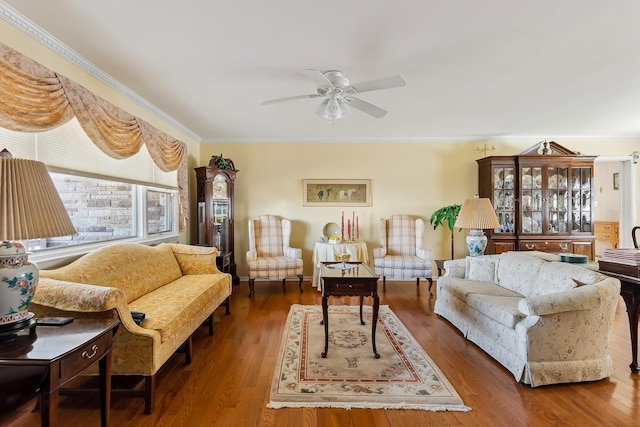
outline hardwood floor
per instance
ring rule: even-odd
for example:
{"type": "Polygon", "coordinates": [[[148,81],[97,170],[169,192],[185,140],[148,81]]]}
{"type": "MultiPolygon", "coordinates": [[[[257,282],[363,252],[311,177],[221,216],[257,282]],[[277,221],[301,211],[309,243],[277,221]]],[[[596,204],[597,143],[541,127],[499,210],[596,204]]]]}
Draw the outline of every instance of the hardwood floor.
{"type": "MultiPolygon", "coordinates": [[[[112,397],[111,420],[114,426],[464,426],[626,426],[637,425],[640,414],[640,374],[630,374],[628,367],[631,360],[628,322],[622,298],[618,305],[611,347],[617,373],[611,378],[595,382],[530,388],[518,385],[508,371],[467,340],[448,322],[432,313],[435,298],[429,298],[426,283],[417,288],[414,282],[388,282],[384,290],[380,281],[381,303],[390,306],[455,387],[466,405],[473,409],[469,412],[432,412],[408,410],[266,409],[274,366],[284,324],[291,304],[320,304],[320,294],[305,281],[303,294],[298,293],[297,282],[290,281],[284,294],[280,282],[256,282],[256,295],[249,300],[247,282],[235,287],[231,302],[231,316],[225,316],[222,308],[215,313],[215,336],[208,336],[204,327],[197,331],[193,339],[194,355],[192,365],[184,365],[184,355],[178,353],[164,366],[157,379],[156,409],[152,415],[144,415],[144,400],[116,395],[112,397]]],[[[62,396],[59,413],[61,426],[100,426],[98,396],[62,396]]],[[[0,416],[0,426],[36,427],[40,425],[39,413],[32,412],[33,400],[12,413],[0,416]]],[[[357,304],[354,298],[332,298],[330,304],[357,304]]]]}

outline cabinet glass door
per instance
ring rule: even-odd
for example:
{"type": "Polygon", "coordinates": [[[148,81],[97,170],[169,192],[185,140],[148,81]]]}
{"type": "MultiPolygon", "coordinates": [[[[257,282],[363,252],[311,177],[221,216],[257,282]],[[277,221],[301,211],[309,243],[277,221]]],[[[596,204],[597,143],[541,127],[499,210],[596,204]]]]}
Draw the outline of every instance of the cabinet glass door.
{"type": "Polygon", "coordinates": [[[549,234],[567,233],[569,228],[568,201],[568,168],[554,167],[548,167],[548,174],[547,191],[548,203],[547,213],[548,223],[548,229],[545,231],[549,234]]]}
{"type": "Polygon", "coordinates": [[[497,233],[514,233],[515,208],[514,183],[515,176],[513,167],[494,167],[493,202],[493,206],[501,226],[493,231],[497,233]]]}
{"type": "Polygon", "coordinates": [[[229,251],[229,208],[230,206],[228,198],[224,200],[221,199],[217,200],[213,200],[212,203],[213,213],[212,217],[213,227],[213,237],[212,241],[214,246],[221,252],[225,252],[229,251]]]}
{"type": "Polygon", "coordinates": [[[542,233],[543,215],[543,206],[542,167],[523,167],[521,170],[521,224],[521,234],[537,234],[542,233]]]}
{"type": "Polygon", "coordinates": [[[572,183],[571,187],[572,201],[572,231],[577,232],[592,232],[592,224],[591,207],[592,203],[591,184],[591,168],[585,167],[583,168],[571,168],[572,183]]]}

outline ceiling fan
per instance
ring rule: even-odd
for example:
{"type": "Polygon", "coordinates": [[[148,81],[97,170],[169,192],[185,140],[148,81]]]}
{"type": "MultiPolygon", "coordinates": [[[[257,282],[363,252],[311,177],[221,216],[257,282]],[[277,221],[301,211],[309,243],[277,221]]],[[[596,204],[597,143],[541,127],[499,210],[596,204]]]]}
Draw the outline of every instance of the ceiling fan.
{"type": "Polygon", "coordinates": [[[316,98],[326,98],[320,105],[317,114],[328,120],[340,119],[351,112],[350,107],[357,109],[376,118],[380,118],[386,115],[387,111],[357,97],[355,95],[365,92],[391,88],[402,87],[406,85],[406,80],[399,75],[355,84],[351,84],[341,71],[331,70],[323,72],[315,69],[306,69],[302,72],[317,84],[317,93],[275,99],[261,102],[265,105],[301,99],[316,98]]]}

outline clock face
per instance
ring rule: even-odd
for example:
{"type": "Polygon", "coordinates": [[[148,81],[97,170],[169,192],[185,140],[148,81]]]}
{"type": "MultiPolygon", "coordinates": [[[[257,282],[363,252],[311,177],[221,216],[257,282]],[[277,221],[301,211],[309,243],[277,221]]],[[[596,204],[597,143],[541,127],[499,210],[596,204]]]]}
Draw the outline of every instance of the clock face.
{"type": "Polygon", "coordinates": [[[216,175],[214,179],[212,187],[212,192],[213,198],[220,199],[224,198],[228,198],[228,185],[225,177],[221,175],[216,175]]]}

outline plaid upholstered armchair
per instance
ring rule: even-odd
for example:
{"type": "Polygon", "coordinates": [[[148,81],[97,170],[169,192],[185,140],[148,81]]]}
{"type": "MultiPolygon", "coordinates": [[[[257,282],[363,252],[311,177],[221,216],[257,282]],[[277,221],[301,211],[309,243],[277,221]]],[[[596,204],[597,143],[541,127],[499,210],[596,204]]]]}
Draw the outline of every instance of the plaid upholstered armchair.
{"type": "Polygon", "coordinates": [[[258,218],[249,220],[248,224],[249,238],[249,249],[246,256],[249,280],[249,297],[253,296],[255,279],[262,279],[281,280],[284,286],[286,277],[297,276],[299,280],[299,288],[302,293],[303,268],[302,251],[298,248],[289,248],[291,231],[291,224],[290,220],[271,215],[263,215],[258,218]]]}
{"type": "Polygon", "coordinates": [[[380,247],[373,249],[374,266],[376,274],[382,276],[384,285],[386,282],[386,276],[397,279],[404,279],[417,278],[416,284],[419,285],[420,277],[426,278],[429,282],[429,291],[431,295],[432,279],[432,262],[431,251],[422,248],[422,241],[426,224],[422,218],[415,219],[408,215],[393,215],[388,219],[379,219],[379,235],[380,247]]]}

